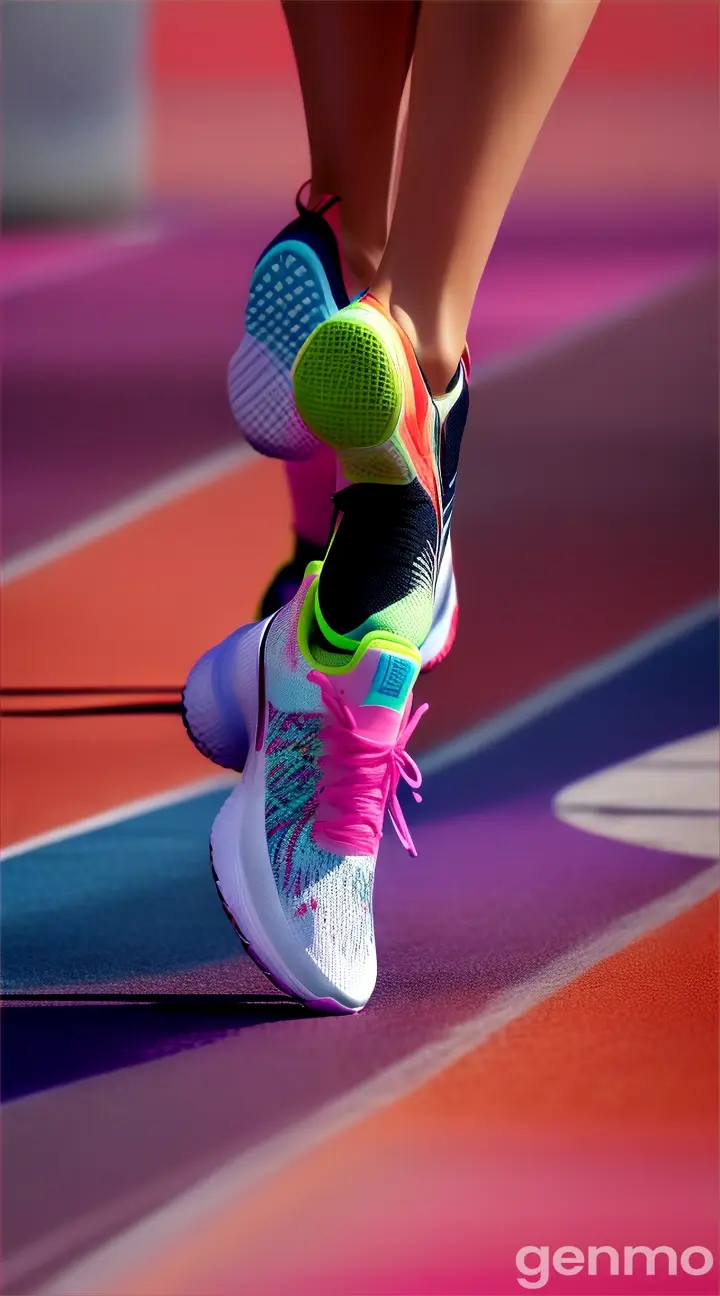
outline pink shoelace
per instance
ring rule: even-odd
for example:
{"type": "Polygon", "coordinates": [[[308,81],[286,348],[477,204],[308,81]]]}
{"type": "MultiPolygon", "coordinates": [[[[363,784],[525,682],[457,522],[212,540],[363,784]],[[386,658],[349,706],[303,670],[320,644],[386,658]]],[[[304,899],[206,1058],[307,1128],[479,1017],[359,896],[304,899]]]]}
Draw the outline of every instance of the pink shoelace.
{"type": "Polygon", "coordinates": [[[359,731],[353,713],[337,692],[330,678],[319,671],[312,670],[307,678],[318,685],[328,714],[323,730],[324,753],[320,759],[323,777],[319,787],[319,804],[312,835],[323,847],[355,854],[374,854],[381,836],[384,813],[387,803],[389,816],[402,845],[414,857],[417,853],[398,800],[398,788],[401,777],[409,786],[417,803],[423,800],[416,790],[422,784],[422,776],[416,763],[406,751],[406,746],[420,719],[428,709],[428,704],[421,705],[402,728],[394,744],[384,744],[359,731]]]}

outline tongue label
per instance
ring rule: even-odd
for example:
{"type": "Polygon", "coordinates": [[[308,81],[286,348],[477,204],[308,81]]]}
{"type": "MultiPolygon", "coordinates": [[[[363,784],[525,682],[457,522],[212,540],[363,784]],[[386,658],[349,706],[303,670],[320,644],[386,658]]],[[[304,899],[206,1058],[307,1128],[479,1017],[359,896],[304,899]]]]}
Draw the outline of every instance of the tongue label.
{"type": "Polygon", "coordinates": [[[399,711],[404,710],[416,673],[416,665],[408,659],[384,651],[380,656],[371,687],[362,705],[367,706],[380,706],[399,711]]]}

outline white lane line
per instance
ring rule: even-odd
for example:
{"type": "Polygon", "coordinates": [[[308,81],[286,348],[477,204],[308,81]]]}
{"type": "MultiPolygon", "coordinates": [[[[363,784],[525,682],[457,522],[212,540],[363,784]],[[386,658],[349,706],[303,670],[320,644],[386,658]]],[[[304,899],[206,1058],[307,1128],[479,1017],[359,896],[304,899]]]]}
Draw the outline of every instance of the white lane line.
{"type": "Polygon", "coordinates": [[[464,733],[440,745],[418,759],[424,776],[435,774],[486,749],[551,712],[579,694],[599,686],[685,635],[700,627],[718,614],[717,600],[708,599],[641,635],[619,648],[573,671],[464,733]]]}
{"type": "Polygon", "coordinates": [[[228,772],[181,785],[167,791],[118,805],[112,809],[17,842],[0,851],[0,863],[39,849],[82,835],[106,828],[135,817],[150,813],[215,791],[234,786],[240,776],[228,772]]]}
{"type": "MultiPolygon", "coordinates": [[[[683,886],[618,920],[600,934],[556,959],[535,976],[494,999],[478,1015],[461,1024],[279,1135],[229,1161],[227,1164],[62,1272],[39,1290],[38,1296],[100,1296],[106,1284],[116,1283],[157,1259],[191,1229],[201,1229],[220,1211],[279,1171],[355,1124],[403,1098],[583,974],[710,896],[720,884],[720,866],[704,871],[683,886]]],[[[6,1262],[6,1281],[12,1281],[22,1258],[27,1272],[29,1256],[27,1252],[6,1262]]]]}
{"type": "Polygon", "coordinates": [[[720,732],[717,728],[650,751],[638,757],[604,769],[565,788],[554,798],[553,807],[558,818],[576,829],[641,846],[715,860],[720,857],[720,732]]]}
{"type": "Polygon", "coordinates": [[[5,586],[52,562],[121,528],[146,514],[211,483],[257,458],[256,452],[238,437],[238,443],[221,449],[193,462],[69,528],[10,559],[0,568],[0,579],[5,586]]]}

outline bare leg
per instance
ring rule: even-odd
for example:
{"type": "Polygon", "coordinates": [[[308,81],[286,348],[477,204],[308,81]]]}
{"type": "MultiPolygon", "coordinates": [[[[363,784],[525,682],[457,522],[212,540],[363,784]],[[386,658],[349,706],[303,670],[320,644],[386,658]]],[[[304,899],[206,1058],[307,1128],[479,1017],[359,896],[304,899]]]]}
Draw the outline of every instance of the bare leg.
{"type": "Polygon", "coordinates": [[[538,133],[591,22],[599,0],[424,0],[417,30],[404,155],[392,225],[373,291],[411,336],[433,392],[443,392],[458,365],[476,290],[507,206],[538,133]]]}
{"type": "MultiPolygon", "coordinates": [[[[367,287],[379,264],[387,237],[395,158],[402,126],[404,96],[416,27],[417,7],[412,0],[283,0],[284,13],[292,42],[302,91],[311,159],[311,199],[328,193],[341,195],[341,232],[347,287],[351,295],[367,287]]],[[[309,461],[286,464],[296,536],[319,547],[328,541],[333,510],[332,497],[336,489],[336,466],[333,454],[324,448],[309,461]]]]}
{"type": "Polygon", "coordinates": [[[342,239],[345,258],[355,280],[351,292],[368,286],[383,253],[388,231],[390,196],[402,98],[412,54],[416,10],[412,0],[283,0],[283,7],[294,50],[302,91],[311,157],[313,197],[324,193],[339,194],[342,200],[342,239]]]}

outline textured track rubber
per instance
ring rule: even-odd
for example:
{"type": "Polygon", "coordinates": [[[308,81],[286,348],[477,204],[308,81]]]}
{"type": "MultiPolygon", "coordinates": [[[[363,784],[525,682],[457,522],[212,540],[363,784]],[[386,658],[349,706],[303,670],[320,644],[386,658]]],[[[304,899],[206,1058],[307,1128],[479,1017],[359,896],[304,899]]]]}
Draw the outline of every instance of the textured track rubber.
{"type": "Polygon", "coordinates": [[[374,447],[388,440],[395,430],[402,408],[401,382],[386,349],[374,330],[358,320],[336,318],[328,321],[315,330],[298,355],[293,374],[294,391],[298,413],[319,439],[338,451],[374,447]]]}

